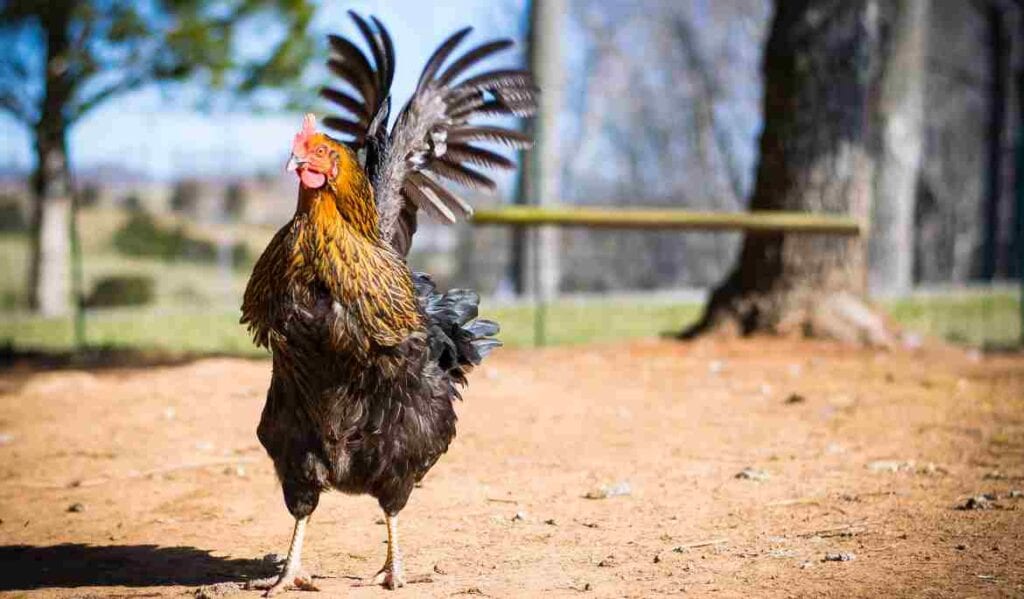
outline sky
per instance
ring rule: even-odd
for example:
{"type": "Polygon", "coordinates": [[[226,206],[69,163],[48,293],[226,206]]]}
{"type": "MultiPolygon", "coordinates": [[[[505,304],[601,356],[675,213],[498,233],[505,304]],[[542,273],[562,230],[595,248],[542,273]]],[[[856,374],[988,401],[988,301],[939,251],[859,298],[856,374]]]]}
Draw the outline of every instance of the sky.
{"type": "MultiPolygon", "coordinates": [[[[101,166],[116,165],[161,179],[218,173],[240,175],[284,169],[292,137],[302,124],[300,114],[201,113],[166,96],[158,86],[153,85],[112,100],[90,113],[71,130],[69,141],[72,167],[80,172],[101,166]]],[[[378,16],[388,28],[396,45],[397,63],[393,103],[397,111],[411,92],[427,57],[447,35],[469,24],[475,29],[463,47],[494,37],[517,37],[522,24],[525,0],[370,0],[347,2],[323,0],[312,27],[318,32],[340,32],[347,36],[358,36],[346,13],[347,9],[378,16]]],[[[0,167],[27,171],[33,163],[31,138],[22,125],[0,112],[0,167]]],[[[324,105],[311,96],[310,109],[317,113],[324,105]]],[[[254,37],[251,44],[261,43],[254,37]]]]}

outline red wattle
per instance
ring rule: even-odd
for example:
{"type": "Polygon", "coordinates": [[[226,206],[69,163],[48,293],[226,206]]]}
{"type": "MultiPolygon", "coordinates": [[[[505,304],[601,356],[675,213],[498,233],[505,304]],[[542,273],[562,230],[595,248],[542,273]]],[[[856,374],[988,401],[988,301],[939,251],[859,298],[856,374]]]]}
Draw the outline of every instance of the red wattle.
{"type": "Polygon", "coordinates": [[[299,175],[304,186],[311,188],[318,188],[323,186],[326,181],[326,177],[324,174],[309,170],[310,169],[301,169],[299,175]]]}

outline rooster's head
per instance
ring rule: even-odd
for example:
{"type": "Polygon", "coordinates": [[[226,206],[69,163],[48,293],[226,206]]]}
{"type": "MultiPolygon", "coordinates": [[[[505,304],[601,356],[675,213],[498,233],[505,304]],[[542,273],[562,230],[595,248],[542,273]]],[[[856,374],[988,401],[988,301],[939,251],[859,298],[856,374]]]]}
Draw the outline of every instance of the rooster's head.
{"type": "Polygon", "coordinates": [[[312,189],[322,188],[328,181],[337,179],[348,161],[349,153],[343,145],[316,130],[316,118],[312,113],[304,116],[303,129],[294,138],[291,157],[287,166],[288,172],[296,172],[303,186],[312,189]]]}

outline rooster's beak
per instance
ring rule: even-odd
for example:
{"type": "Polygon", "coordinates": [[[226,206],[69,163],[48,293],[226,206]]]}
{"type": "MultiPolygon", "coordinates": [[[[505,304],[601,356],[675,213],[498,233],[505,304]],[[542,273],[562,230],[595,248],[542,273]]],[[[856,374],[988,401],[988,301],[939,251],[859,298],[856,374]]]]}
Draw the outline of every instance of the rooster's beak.
{"type": "Polygon", "coordinates": [[[305,160],[299,158],[293,154],[292,154],[286,166],[286,172],[294,172],[306,162],[305,160]]]}

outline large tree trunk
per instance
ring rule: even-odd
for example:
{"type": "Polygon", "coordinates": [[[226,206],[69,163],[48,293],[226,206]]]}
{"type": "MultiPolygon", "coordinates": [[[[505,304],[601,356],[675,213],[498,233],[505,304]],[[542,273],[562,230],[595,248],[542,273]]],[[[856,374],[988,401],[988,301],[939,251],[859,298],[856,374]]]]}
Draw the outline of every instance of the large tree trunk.
{"type": "MultiPolygon", "coordinates": [[[[847,214],[867,222],[871,206],[873,166],[869,145],[869,101],[876,81],[878,8],[873,0],[779,0],[764,58],[765,89],[764,104],[765,125],[760,144],[760,161],[750,210],[779,210],[847,214]]],[[[736,268],[712,294],[702,320],[683,335],[725,329],[741,333],[793,333],[880,344],[891,342],[884,320],[866,302],[866,241],[862,238],[785,234],[747,235],[736,268]]]]}
{"type": "Polygon", "coordinates": [[[872,291],[890,294],[906,294],[913,286],[914,230],[915,209],[924,140],[924,109],[929,0],[891,0],[880,5],[885,31],[882,37],[882,76],[880,97],[875,106],[873,145],[877,160],[869,244],[869,285],[872,291]]]}
{"type": "Polygon", "coordinates": [[[70,220],[73,216],[66,140],[65,106],[70,96],[70,80],[67,74],[66,54],[69,48],[67,29],[67,11],[54,11],[51,18],[55,21],[47,24],[47,58],[45,82],[45,96],[39,121],[35,129],[37,162],[32,185],[34,203],[32,225],[32,250],[29,276],[30,306],[41,314],[50,316],[68,313],[69,295],[70,220]]]}

